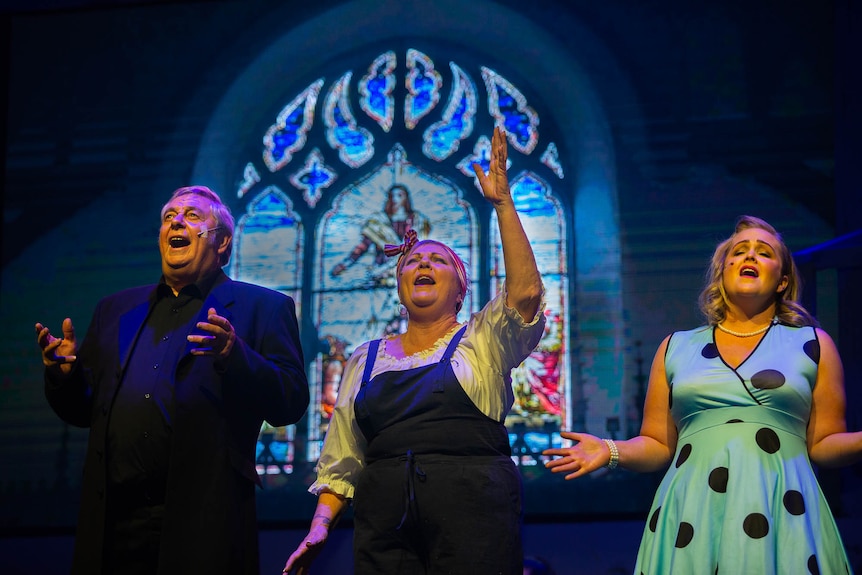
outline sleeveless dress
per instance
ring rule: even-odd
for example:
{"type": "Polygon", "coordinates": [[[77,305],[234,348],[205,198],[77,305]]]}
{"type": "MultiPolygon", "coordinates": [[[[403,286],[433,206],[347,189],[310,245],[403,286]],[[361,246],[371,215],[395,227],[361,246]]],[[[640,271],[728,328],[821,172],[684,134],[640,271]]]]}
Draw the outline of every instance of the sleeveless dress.
{"type": "Polygon", "coordinates": [[[833,517],[816,478],[807,454],[806,433],[820,353],[819,342],[814,327],[799,328],[773,324],[746,360],[734,370],[721,358],[714,340],[714,328],[704,327],[671,335],[664,363],[670,388],[671,413],[679,432],[676,453],[652,503],[637,559],[634,574],[728,575],[848,574],[852,572],[833,517]]]}

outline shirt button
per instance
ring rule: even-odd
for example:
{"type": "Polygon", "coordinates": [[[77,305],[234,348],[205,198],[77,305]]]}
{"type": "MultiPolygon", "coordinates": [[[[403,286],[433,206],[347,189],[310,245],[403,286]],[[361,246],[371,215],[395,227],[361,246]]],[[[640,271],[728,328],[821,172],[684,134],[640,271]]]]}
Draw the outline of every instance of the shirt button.
{"type": "Polygon", "coordinates": [[[147,399],[149,399],[151,396],[151,394],[147,393],[143,396],[147,399]]]}
{"type": "Polygon", "coordinates": [[[168,337],[167,335],[162,337],[162,341],[167,341],[169,339],[169,335],[168,337]]]}
{"type": "Polygon", "coordinates": [[[153,369],[158,369],[159,365],[160,364],[154,364],[153,367],[153,369]]]}

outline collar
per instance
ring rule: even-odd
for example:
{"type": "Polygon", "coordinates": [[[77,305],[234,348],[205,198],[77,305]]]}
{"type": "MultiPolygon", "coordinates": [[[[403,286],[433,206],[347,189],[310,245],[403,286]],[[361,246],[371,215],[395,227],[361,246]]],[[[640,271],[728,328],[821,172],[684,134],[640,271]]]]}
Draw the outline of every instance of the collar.
{"type": "MultiPolygon", "coordinates": [[[[214,288],[228,279],[223,270],[219,270],[195,283],[186,286],[179,291],[178,296],[182,295],[186,295],[194,298],[205,299],[214,288]]],[[[173,296],[173,291],[167,284],[163,274],[158,283],[156,290],[156,299],[160,299],[169,295],[173,296]]]]}

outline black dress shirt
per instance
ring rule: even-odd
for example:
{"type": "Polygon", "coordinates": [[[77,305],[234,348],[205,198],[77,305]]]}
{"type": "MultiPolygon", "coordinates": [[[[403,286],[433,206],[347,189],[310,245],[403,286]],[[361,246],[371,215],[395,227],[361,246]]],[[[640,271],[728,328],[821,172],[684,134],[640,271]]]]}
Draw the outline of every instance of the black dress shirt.
{"type": "Polygon", "coordinates": [[[124,377],[111,410],[107,440],[107,468],[109,488],[128,495],[145,494],[149,503],[157,503],[164,491],[174,415],[174,373],[187,348],[186,336],[196,331],[195,322],[213,282],[213,277],[207,281],[187,286],[175,296],[163,278],[158,286],[156,300],[133,348],[124,377]]]}

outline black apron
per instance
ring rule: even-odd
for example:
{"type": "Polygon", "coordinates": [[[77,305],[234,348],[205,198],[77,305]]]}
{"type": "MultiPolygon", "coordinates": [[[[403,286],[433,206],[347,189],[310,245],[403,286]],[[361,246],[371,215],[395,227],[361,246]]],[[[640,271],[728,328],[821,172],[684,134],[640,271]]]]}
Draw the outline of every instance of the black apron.
{"type": "Polygon", "coordinates": [[[512,460],[507,430],[503,424],[484,415],[469,398],[455,376],[451,363],[453,354],[466,328],[460,329],[452,339],[439,363],[402,371],[382,373],[369,381],[380,340],[370,342],[363,378],[354,405],[357,422],[367,441],[366,466],[359,478],[354,499],[354,565],[356,574],[408,574],[521,575],[523,556],[521,542],[521,478],[512,460]]]}

